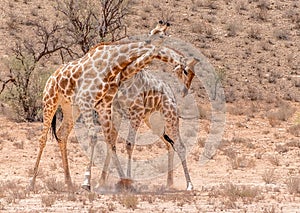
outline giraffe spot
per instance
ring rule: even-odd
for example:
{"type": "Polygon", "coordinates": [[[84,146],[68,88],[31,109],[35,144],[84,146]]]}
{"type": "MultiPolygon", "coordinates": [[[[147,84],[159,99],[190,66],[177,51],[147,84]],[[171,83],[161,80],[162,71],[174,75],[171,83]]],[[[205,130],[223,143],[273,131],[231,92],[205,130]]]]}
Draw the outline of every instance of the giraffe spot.
{"type": "Polygon", "coordinates": [[[108,59],[108,54],[109,53],[105,52],[102,57],[103,61],[104,60],[108,59]]]}
{"type": "Polygon", "coordinates": [[[104,98],[104,100],[106,103],[111,102],[114,96],[106,95],[104,98]]]}
{"type": "Polygon", "coordinates": [[[105,120],[102,125],[104,125],[102,126],[107,128],[111,126],[110,125],[109,121],[105,120]]]}
{"type": "Polygon", "coordinates": [[[70,70],[65,70],[64,75],[68,78],[70,78],[71,74],[70,70]]]}
{"type": "Polygon", "coordinates": [[[101,58],[101,53],[102,52],[99,51],[95,52],[93,55],[92,53],[93,57],[92,58],[94,61],[100,58],[101,58]]]}
{"type": "Polygon", "coordinates": [[[60,88],[64,89],[65,88],[67,87],[68,83],[68,79],[64,78],[61,78],[60,82],[59,83],[60,88]]]}
{"type": "Polygon", "coordinates": [[[101,72],[104,68],[105,70],[106,65],[107,67],[107,62],[102,60],[98,60],[94,62],[94,66],[98,69],[97,70],[101,72]]]}
{"type": "Polygon", "coordinates": [[[120,49],[120,53],[127,53],[129,50],[128,45],[122,45],[120,49]]]}
{"type": "Polygon", "coordinates": [[[90,60],[86,60],[88,61],[84,62],[83,67],[84,70],[88,70],[92,69],[92,64],[90,60]]]}
{"type": "Polygon", "coordinates": [[[97,74],[98,73],[94,70],[96,69],[90,69],[89,71],[85,72],[83,77],[86,79],[87,78],[92,78],[92,79],[96,78],[97,74]]]}
{"type": "MultiPolygon", "coordinates": [[[[74,93],[75,87],[75,82],[72,86],[71,84],[66,91],[66,95],[70,96],[74,93]]],[[[72,81],[74,82],[73,79],[72,81]]]]}
{"type": "Polygon", "coordinates": [[[73,78],[77,80],[81,75],[82,73],[82,68],[80,65],[74,72],[72,76],[73,78]]]}
{"type": "MultiPolygon", "coordinates": [[[[129,49],[137,49],[139,47],[139,43],[133,43],[129,44],[129,49]]],[[[127,46],[127,45],[126,44],[126,46],[127,46]]]]}

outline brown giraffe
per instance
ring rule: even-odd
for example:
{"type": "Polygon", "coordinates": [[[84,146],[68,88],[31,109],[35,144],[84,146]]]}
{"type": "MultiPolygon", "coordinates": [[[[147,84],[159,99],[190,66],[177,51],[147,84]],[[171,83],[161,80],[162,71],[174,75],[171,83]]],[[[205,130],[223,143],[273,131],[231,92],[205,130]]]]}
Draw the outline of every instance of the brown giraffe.
{"type": "MultiPolygon", "coordinates": [[[[156,80],[154,76],[148,73],[143,70],[136,74],[130,80],[128,75],[123,75],[126,73],[126,69],[130,69],[130,66],[119,74],[118,85],[122,95],[116,95],[114,101],[113,109],[117,111],[120,116],[124,115],[130,119],[132,125],[131,126],[126,145],[128,157],[127,177],[131,178],[131,158],[135,140],[135,136],[141,122],[143,120],[149,125],[149,118],[153,112],[160,111],[163,115],[166,122],[164,135],[160,137],[166,144],[168,148],[168,170],[167,187],[171,187],[173,184],[173,168],[174,148],[177,152],[182,162],[187,184],[187,190],[192,190],[193,187],[190,178],[185,159],[185,147],[181,140],[179,133],[179,121],[175,97],[170,87],[161,80],[156,80]],[[175,148],[173,145],[175,141],[175,148]]],[[[185,79],[185,86],[182,95],[185,96],[191,84],[194,75],[193,71],[181,77],[182,71],[180,66],[174,69],[178,69],[179,79],[185,79]]],[[[149,34],[150,36],[157,34],[166,35],[166,30],[170,25],[168,22],[160,21],[157,25],[149,34]]],[[[107,155],[99,185],[104,185],[110,160],[109,150],[107,150],[107,155]]],[[[91,170],[91,166],[86,169],[85,178],[82,187],[90,191],[91,170]]],[[[189,63],[189,67],[193,69],[197,60],[193,60],[189,63]]],[[[92,158],[90,165],[92,164],[92,158]]]]}
{"type": "MultiPolygon", "coordinates": [[[[175,51],[169,48],[154,43],[152,40],[120,44],[99,45],[92,49],[83,57],[62,66],[49,77],[44,90],[43,101],[43,127],[42,134],[39,140],[40,147],[34,168],[33,176],[30,182],[30,189],[34,188],[36,178],[40,161],[47,139],[47,135],[51,125],[58,106],[60,105],[64,115],[62,123],[57,133],[54,131],[61,152],[66,184],[71,188],[72,184],[68,163],[67,152],[66,146],[68,137],[76,119],[81,111],[85,123],[89,130],[88,134],[90,142],[93,148],[96,139],[96,132],[92,118],[92,110],[94,110],[99,114],[99,118],[105,139],[121,179],[125,177],[116,153],[116,144],[117,132],[112,123],[111,118],[111,108],[112,100],[119,86],[115,83],[115,78],[119,72],[123,71],[127,67],[124,76],[131,77],[154,59],[157,59],[183,67],[180,72],[189,73],[193,71],[186,66],[186,59],[175,51]]],[[[179,80],[185,81],[185,77],[179,80]]],[[[176,74],[182,77],[186,75],[184,75],[176,74]]]]}

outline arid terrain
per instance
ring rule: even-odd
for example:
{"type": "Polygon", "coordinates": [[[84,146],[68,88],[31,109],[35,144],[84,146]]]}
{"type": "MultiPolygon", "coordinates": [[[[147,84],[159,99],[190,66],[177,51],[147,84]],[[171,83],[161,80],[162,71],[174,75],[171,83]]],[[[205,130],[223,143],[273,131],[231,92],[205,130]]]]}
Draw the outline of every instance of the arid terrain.
{"type": "MultiPolygon", "coordinates": [[[[208,136],[217,131],[211,127],[211,104],[199,78],[192,83],[191,95],[197,102],[197,108],[200,115],[195,119],[181,118],[181,135],[191,149],[188,153],[187,162],[194,187],[194,191],[185,191],[186,183],[181,165],[177,161],[174,173],[174,188],[166,189],[166,173],[162,172],[166,166],[163,162],[150,169],[145,164],[147,178],[138,178],[138,173],[133,173],[135,191],[121,191],[116,185],[118,178],[112,167],[106,190],[88,192],[80,188],[88,160],[84,146],[74,130],[69,138],[68,151],[72,180],[75,186],[72,191],[68,191],[64,181],[64,176],[59,149],[54,138],[49,134],[47,145],[43,154],[35,190],[30,193],[27,188],[33,169],[39,146],[38,141],[42,126],[42,122],[24,122],[16,121],[10,105],[0,95],[0,212],[191,212],[260,212],[264,213],[283,212],[300,212],[300,2],[293,0],[231,0],[168,0],[164,1],[132,0],[126,22],[129,35],[148,33],[159,19],[168,17],[171,24],[168,34],[192,44],[206,57],[214,68],[223,86],[226,99],[226,121],[222,139],[214,156],[205,163],[199,160],[203,152],[208,136]]],[[[25,21],[40,14],[50,17],[54,14],[52,5],[54,1],[20,0],[2,0],[0,15],[0,53],[1,83],[7,79],[8,69],[5,63],[10,56],[13,43],[12,36],[7,25],[9,11],[13,11],[18,18],[25,21]]],[[[153,158],[167,152],[164,144],[153,137],[150,130],[143,125],[139,131],[137,145],[133,154],[134,161],[153,158]],[[142,145],[139,139],[145,140],[142,145]]],[[[102,168],[97,162],[92,169],[92,189],[95,189],[102,168]]],[[[120,157],[126,158],[125,144],[119,143],[117,149],[120,157]]],[[[185,106],[184,100],[180,99],[183,112],[194,109],[185,106]]],[[[121,137],[126,136],[126,132],[121,132],[121,137]]]]}

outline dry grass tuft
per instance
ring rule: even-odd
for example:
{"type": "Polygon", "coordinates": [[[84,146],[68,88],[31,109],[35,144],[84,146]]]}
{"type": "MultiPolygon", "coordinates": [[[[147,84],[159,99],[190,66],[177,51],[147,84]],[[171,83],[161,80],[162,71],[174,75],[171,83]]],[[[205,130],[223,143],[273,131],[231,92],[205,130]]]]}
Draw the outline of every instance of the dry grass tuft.
{"type": "Polygon", "coordinates": [[[269,161],[272,165],[276,166],[280,166],[280,160],[278,156],[276,154],[275,156],[271,156],[269,157],[269,161]]]}
{"type": "Polygon", "coordinates": [[[274,183],[275,179],[275,174],[274,176],[275,172],[275,169],[269,169],[267,170],[263,173],[262,178],[266,184],[274,183]]]}
{"type": "Polygon", "coordinates": [[[296,109],[289,104],[284,102],[283,103],[279,103],[280,106],[279,107],[276,111],[271,111],[266,114],[267,117],[271,126],[275,126],[281,123],[279,122],[282,121],[286,121],[293,116],[296,110],[296,109]]]}
{"type": "Polygon", "coordinates": [[[50,207],[54,204],[57,199],[57,196],[55,195],[43,195],[41,198],[41,202],[44,207],[50,207]]]}
{"type": "Polygon", "coordinates": [[[236,185],[232,183],[228,183],[226,184],[221,186],[213,190],[210,190],[210,194],[209,196],[225,198],[225,201],[223,201],[224,205],[228,208],[233,208],[237,207],[235,202],[239,201],[243,201],[245,203],[251,203],[262,198],[258,195],[261,193],[261,189],[258,187],[254,187],[243,185],[236,185]]]}
{"type": "Polygon", "coordinates": [[[138,198],[137,196],[130,194],[125,194],[124,197],[123,195],[119,201],[120,203],[128,209],[133,209],[133,210],[137,208],[138,202],[139,204],[138,198]]]}
{"type": "Polygon", "coordinates": [[[290,177],[287,181],[286,183],[288,188],[288,191],[292,194],[300,194],[300,178],[296,177],[290,177]]]}
{"type": "Polygon", "coordinates": [[[66,192],[66,188],[64,183],[61,181],[57,181],[55,177],[51,177],[45,180],[45,184],[49,191],[56,193],[65,192],[66,192]]]}
{"type": "Polygon", "coordinates": [[[294,125],[290,127],[289,126],[288,132],[297,137],[300,137],[300,123],[295,125],[294,125]]]}

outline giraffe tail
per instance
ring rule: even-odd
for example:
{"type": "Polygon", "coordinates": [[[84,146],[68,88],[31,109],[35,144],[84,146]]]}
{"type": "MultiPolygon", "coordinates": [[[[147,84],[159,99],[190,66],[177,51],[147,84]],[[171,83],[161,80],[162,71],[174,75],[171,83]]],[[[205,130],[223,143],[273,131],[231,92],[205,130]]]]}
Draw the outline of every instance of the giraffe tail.
{"type": "Polygon", "coordinates": [[[166,141],[169,142],[173,149],[174,149],[174,141],[165,133],[164,132],[163,136],[166,141]]]}
{"type": "Polygon", "coordinates": [[[52,134],[55,138],[58,142],[58,137],[56,133],[56,118],[57,120],[56,111],[55,113],[52,120],[51,124],[52,134]]]}

